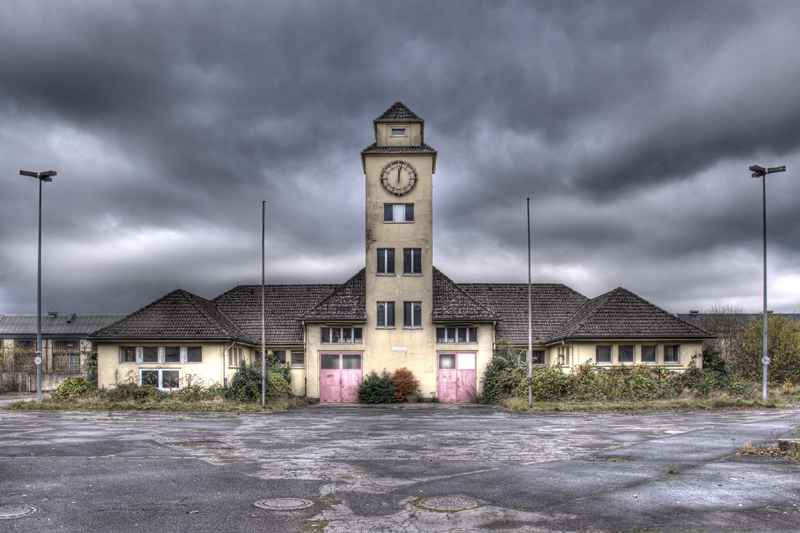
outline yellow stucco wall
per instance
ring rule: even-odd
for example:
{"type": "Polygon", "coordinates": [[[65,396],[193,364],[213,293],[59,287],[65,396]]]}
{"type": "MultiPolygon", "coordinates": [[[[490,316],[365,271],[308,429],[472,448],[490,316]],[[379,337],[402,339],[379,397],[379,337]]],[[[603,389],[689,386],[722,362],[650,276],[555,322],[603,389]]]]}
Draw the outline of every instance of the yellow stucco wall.
{"type": "MultiPolygon", "coordinates": [[[[683,341],[679,339],[670,339],[634,340],[604,340],[570,341],[562,345],[561,343],[545,347],[533,347],[533,349],[544,349],[546,353],[546,366],[555,365],[559,360],[559,353],[567,352],[569,356],[563,367],[567,370],[575,366],[589,362],[596,363],[596,349],[598,345],[612,346],[612,363],[600,363],[601,366],[611,366],[623,364],[645,364],[655,367],[676,370],[687,370],[690,365],[694,355],[696,367],[702,368],[702,341],[683,341]],[[641,363],[641,345],[657,345],[657,363],[641,363]],[[618,349],[619,345],[634,345],[634,363],[620,363],[618,359],[618,349]],[[680,345],[679,363],[664,363],[664,345],[680,345]]],[[[527,350],[527,346],[515,345],[514,349],[527,350]]]]}

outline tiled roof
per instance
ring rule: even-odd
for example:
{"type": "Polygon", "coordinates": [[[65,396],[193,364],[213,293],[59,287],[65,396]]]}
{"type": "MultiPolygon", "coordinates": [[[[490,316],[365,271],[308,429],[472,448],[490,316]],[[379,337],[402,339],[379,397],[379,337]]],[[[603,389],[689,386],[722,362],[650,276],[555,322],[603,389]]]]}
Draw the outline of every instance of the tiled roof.
{"type": "MultiPolygon", "coordinates": [[[[265,340],[268,345],[295,345],[304,343],[302,325],[298,318],[334,292],[341,285],[335,284],[292,284],[290,285],[265,285],[264,297],[265,305],[265,340]]],[[[261,285],[246,285],[237,287],[213,299],[214,303],[258,344],[260,344],[262,332],[261,319],[261,285]]]]}
{"type": "MultiPolygon", "coordinates": [[[[123,318],[127,315],[69,314],[59,314],[55,316],[42,315],[42,335],[86,336],[123,318]]],[[[0,315],[0,336],[37,335],[37,315],[0,315]]]]}
{"type": "MultiPolygon", "coordinates": [[[[515,284],[497,283],[461,283],[460,287],[477,301],[490,308],[494,309],[502,318],[497,327],[498,338],[502,338],[510,342],[519,344],[528,342],[528,285],[524,283],[515,284]]],[[[532,314],[531,327],[533,340],[549,338],[557,329],[588,301],[586,297],[562,284],[531,284],[531,304],[532,314]]]]}
{"type": "Polygon", "coordinates": [[[121,320],[97,331],[89,337],[94,340],[132,339],[220,339],[235,340],[252,343],[252,339],[240,329],[212,302],[181,289],[177,289],[121,320]]]}
{"type": "Polygon", "coordinates": [[[329,296],[302,316],[303,320],[356,320],[360,321],[366,319],[365,285],[365,269],[362,269],[349,280],[340,286],[329,296]]]}
{"type": "Polygon", "coordinates": [[[436,150],[435,150],[423,142],[420,146],[378,146],[377,143],[374,143],[362,151],[362,154],[373,153],[436,153],[436,150]]]}
{"type": "Polygon", "coordinates": [[[379,117],[374,121],[389,121],[393,120],[402,121],[421,121],[423,120],[401,102],[396,102],[379,117]]]}
{"type": "Polygon", "coordinates": [[[496,311],[477,301],[461,287],[456,284],[439,270],[433,267],[433,303],[432,320],[437,321],[460,320],[498,320],[500,317],[496,311]]]}
{"type": "Polygon", "coordinates": [[[663,310],[629,291],[620,287],[589,301],[552,336],[551,341],[566,338],[578,339],[583,338],[689,338],[706,339],[713,338],[712,334],[663,310]]]}

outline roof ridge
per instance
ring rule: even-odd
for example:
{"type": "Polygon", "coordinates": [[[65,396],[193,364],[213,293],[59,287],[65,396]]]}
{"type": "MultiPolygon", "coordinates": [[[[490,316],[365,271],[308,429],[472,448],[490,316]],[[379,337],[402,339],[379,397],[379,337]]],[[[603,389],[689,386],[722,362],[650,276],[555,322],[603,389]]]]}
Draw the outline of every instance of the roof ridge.
{"type": "Polygon", "coordinates": [[[227,327],[223,327],[216,318],[211,315],[197,300],[201,300],[208,303],[216,310],[237,330],[243,335],[245,339],[250,340],[249,335],[246,334],[212,301],[184,290],[178,289],[182,291],[182,296],[187,299],[192,306],[204,317],[209,324],[222,333],[229,336],[231,333],[227,327]]]}
{"type": "Polygon", "coordinates": [[[477,306],[483,310],[494,315],[500,317],[496,310],[485,305],[479,302],[466,291],[455,282],[436,267],[432,266],[434,274],[437,274],[441,276],[447,281],[448,281],[461,293],[477,306]]]}

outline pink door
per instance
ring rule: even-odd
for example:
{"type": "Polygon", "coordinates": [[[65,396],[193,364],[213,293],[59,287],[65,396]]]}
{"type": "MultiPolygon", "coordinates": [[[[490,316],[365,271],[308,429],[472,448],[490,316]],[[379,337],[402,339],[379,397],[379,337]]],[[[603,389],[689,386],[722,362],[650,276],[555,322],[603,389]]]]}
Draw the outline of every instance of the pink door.
{"type": "Polygon", "coordinates": [[[453,353],[447,354],[443,353],[439,355],[438,386],[438,397],[440,402],[471,402],[475,400],[477,388],[476,353],[453,353]]]}
{"type": "Polygon", "coordinates": [[[362,378],[361,353],[321,353],[320,358],[320,403],[353,403],[358,402],[358,387],[362,378]]]}

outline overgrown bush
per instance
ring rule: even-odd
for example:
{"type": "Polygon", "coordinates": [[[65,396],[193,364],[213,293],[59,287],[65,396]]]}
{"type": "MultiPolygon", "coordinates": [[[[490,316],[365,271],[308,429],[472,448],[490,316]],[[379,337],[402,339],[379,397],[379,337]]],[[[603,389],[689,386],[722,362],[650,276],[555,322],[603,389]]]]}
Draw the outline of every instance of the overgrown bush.
{"type": "MultiPolygon", "coordinates": [[[[262,398],[262,376],[260,364],[249,365],[242,363],[230,381],[227,392],[227,397],[237,402],[260,402],[262,398]]],[[[267,382],[266,395],[271,398],[291,396],[289,369],[280,365],[268,366],[269,381],[267,382]]]]}
{"type": "Polygon", "coordinates": [[[53,394],[60,399],[64,399],[75,398],[90,394],[94,390],[83,376],[75,376],[73,377],[68,377],[58,385],[53,394]]]}
{"type": "Polygon", "coordinates": [[[82,369],[85,375],[86,381],[89,386],[96,388],[98,383],[97,368],[97,354],[89,351],[82,352],[84,359],[82,366],[82,369]]]}
{"type": "MultiPolygon", "coordinates": [[[[768,379],[771,384],[780,385],[787,383],[800,384],[800,320],[779,316],[768,316],[768,354],[771,360],[768,369],[768,379]]],[[[760,316],[752,319],[739,333],[731,360],[728,365],[730,371],[752,381],[761,381],[762,377],[763,335],[763,320],[760,316]]]]}
{"type": "Polygon", "coordinates": [[[507,343],[501,341],[494,352],[491,360],[488,364],[483,376],[483,389],[476,399],[477,403],[494,404],[505,398],[527,396],[527,368],[520,358],[519,352],[515,350],[507,343]]]}
{"type": "Polygon", "coordinates": [[[359,402],[366,404],[376,404],[393,403],[395,399],[395,387],[393,383],[392,378],[388,371],[385,370],[379,375],[374,371],[369,372],[363,379],[358,388],[359,402]]]}
{"type": "Polygon", "coordinates": [[[397,403],[401,403],[406,401],[406,397],[410,394],[418,393],[419,387],[419,381],[415,379],[412,371],[404,367],[403,368],[397,369],[392,376],[392,382],[395,388],[394,397],[394,401],[397,403]]]}

